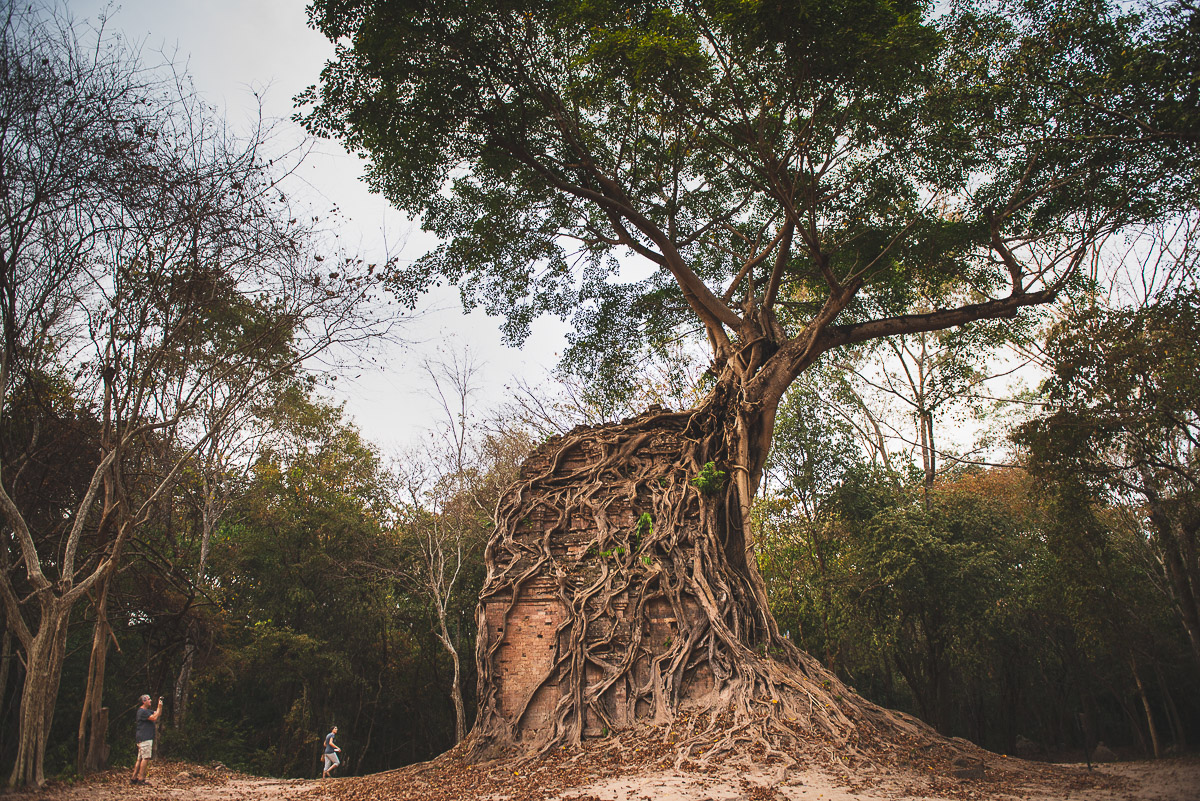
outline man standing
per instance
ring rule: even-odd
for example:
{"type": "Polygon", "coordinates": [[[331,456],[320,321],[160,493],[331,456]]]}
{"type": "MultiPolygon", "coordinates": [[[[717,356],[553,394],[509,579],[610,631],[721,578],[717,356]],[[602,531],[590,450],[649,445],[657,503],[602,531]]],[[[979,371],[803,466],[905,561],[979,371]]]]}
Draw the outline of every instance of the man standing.
{"type": "Polygon", "coordinates": [[[333,726],[329,734],[325,737],[324,744],[324,769],[322,778],[328,778],[332,770],[341,764],[338,754],[341,750],[334,742],[334,738],[338,730],[338,726],[333,726]]]}
{"type": "Polygon", "coordinates": [[[156,723],[160,717],[163,707],[163,700],[161,696],[158,700],[157,709],[151,713],[152,700],[150,695],[144,693],[140,698],[140,705],[136,712],[136,727],[135,738],[137,745],[138,755],[131,781],[133,785],[147,784],[146,779],[149,761],[152,759],[154,742],[156,731],[156,723]]]}

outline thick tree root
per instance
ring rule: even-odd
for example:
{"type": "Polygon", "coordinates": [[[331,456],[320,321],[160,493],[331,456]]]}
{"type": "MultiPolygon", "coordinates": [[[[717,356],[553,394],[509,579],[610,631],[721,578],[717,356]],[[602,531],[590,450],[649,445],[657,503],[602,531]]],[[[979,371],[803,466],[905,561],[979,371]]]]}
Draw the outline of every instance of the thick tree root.
{"type": "Polygon", "coordinates": [[[484,555],[488,571],[478,611],[479,717],[466,745],[476,759],[511,753],[543,754],[650,721],[675,736],[675,765],[707,763],[735,753],[760,753],[788,761],[792,742],[820,743],[833,754],[854,756],[867,739],[929,737],[924,726],[866,702],[777,631],[754,560],[746,494],[754,491],[761,454],[746,462],[746,441],[763,423],[755,409],[742,402],[732,383],[725,382],[696,411],[674,412],[657,408],[620,424],[578,429],[545,444],[524,465],[519,483],[500,500],[496,529],[484,555]],[[520,627],[536,613],[554,633],[550,639],[520,627]]]}

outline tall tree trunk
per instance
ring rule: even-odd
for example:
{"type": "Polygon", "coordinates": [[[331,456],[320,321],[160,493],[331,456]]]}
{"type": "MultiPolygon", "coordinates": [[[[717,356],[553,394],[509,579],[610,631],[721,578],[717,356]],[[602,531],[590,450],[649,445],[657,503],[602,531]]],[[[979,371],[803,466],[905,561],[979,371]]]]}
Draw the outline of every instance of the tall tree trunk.
{"type": "Polygon", "coordinates": [[[38,631],[31,641],[26,654],[26,669],[21,701],[17,756],[8,784],[11,789],[21,785],[40,787],[45,783],[44,758],[58,693],[65,650],[71,604],[54,597],[48,589],[39,600],[40,616],[38,631]]]}
{"type": "Polygon", "coordinates": [[[936,460],[932,412],[923,408],[918,411],[919,435],[919,445],[922,457],[923,474],[922,493],[924,507],[928,512],[932,507],[932,500],[931,496],[936,478],[936,460]]]}
{"type": "Polygon", "coordinates": [[[361,748],[358,749],[358,766],[366,766],[366,758],[370,751],[372,743],[374,727],[378,717],[377,712],[380,709],[379,704],[382,694],[384,684],[382,670],[378,676],[377,687],[377,691],[375,701],[372,706],[373,712],[370,718],[370,722],[365,739],[361,748]]]}
{"type": "Polygon", "coordinates": [[[9,700],[10,691],[9,682],[11,677],[20,682],[21,675],[17,658],[17,651],[14,645],[12,632],[0,615],[0,624],[4,624],[3,642],[0,646],[0,753],[7,753],[7,734],[12,728],[7,724],[10,709],[18,708],[20,704],[14,703],[10,705],[9,700]],[[14,663],[18,668],[13,671],[14,663]]]}
{"type": "MultiPolygon", "coordinates": [[[[8,691],[8,682],[11,670],[12,661],[14,654],[12,646],[12,633],[1,618],[0,625],[4,626],[2,638],[0,638],[0,710],[4,707],[8,691]]],[[[0,728],[3,724],[2,715],[0,717],[0,728]]],[[[2,744],[2,734],[0,734],[0,744],[2,744]]]]}
{"type": "MultiPolygon", "coordinates": [[[[205,576],[213,533],[224,511],[226,498],[219,490],[214,480],[205,474],[205,499],[201,510],[202,514],[201,523],[202,527],[199,559],[196,570],[196,586],[201,587],[208,586],[205,576]]],[[[182,660],[173,691],[173,710],[172,723],[177,728],[182,728],[187,718],[190,694],[190,681],[197,649],[194,630],[189,626],[182,660]]]]}
{"type": "Polygon", "coordinates": [[[1151,467],[1144,460],[1139,468],[1143,493],[1147,499],[1154,540],[1161,558],[1177,612],[1184,627],[1196,664],[1200,667],[1200,562],[1197,558],[1196,526],[1186,527],[1162,496],[1159,483],[1151,467]]]}
{"type": "MultiPolygon", "coordinates": [[[[96,575],[96,613],[87,679],[78,732],[77,749],[77,767],[82,774],[102,770],[107,762],[109,751],[107,741],[108,718],[103,703],[107,658],[112,631],[107,614],[108,593],[131,521],[125,520],[114,539],[109,567],[99,569],[96,575]]],[[[115,519],[115,513],[124,505],[114,502],[125,494],[120,480],[110,476],[105,481],[105,512],[100,522],[100,531],[115,519]]]]}
{"type": "Polygon", "coordinates": [[[951,725],[948,705],[950,692],[948,671],[944,657],[945,649],[936,637],[934,627],[924,622],[927,638],[925,660],[931,699],[933,707],[932,717],[927,719],[939,732],[946,733],[950,731],[951,725]]]}
{"type": "Polygon", "coordinates": [[[686,701],[701,705],[707,725],[730,724],[754,732],[790,737],[816,732],[847,748],[861,727],[886,724],[929,733],[859,698],[816,661],[782,637],[768,609],[765,584],[757,568],[749,512],[761,475],[778,398],[757,402],[747,397],[732,370],[725,371],[705,403],[693,411],[673,412],[657,408],[619,424],[580,429],[551,440],[526,461],[518,481],[497,507],[497,527],[485,551],[486,578],[478,611],[479,714],[472,735],[472,752],[480,755],[513,746],[544,750],[633,724],[637,718],[669,723],[686,701]]]}
{"type": "Polygon", "coordinates": [[[87,680],[79,725],[77,747],[77,770],[82,774],[99,771],[106,768],[109,750],[107,742],[107,716],[103,703],[103,695],[107,658],[112,631],[107,618],[107,603],[110,575],[102,580],[96,605],[96,618],[93,629],[93,639],[87,680]]]}
{"type": "Polygon", "coordinates": [[[439,627],[438,638],[448,653],[452,662],[452,699],[455,711],[455,744],[462,742],[466,735],[466,713],[462,690],[461,669],[461,661],[453,640],[450,635],[447,627],[445,610],[439,605],[438,609],[439,627]]]}
{"type": "Polygon", "coordinates": [[[193,669],[196,647],[192,639],[193,635],[189,628],[180,667],[173,691],[173,714],[172,721],[175,728],[182,728],[186,721],[190,691],[190,680],[193,669]]]}
{"type": "Polygon", "coordinates": [[[1126,689],[1111,681],[1105,681],[1111,694],[1115,699],[1125,718],[1131,731],[1137,740],[1142,754],[1151,755],[1152,751],[1145,732],[1142,728],[1141,718],[1135,705],[1130,702],[1129,694],[1126,689]]]}
{"type": "Polygon", "coordinates": [[[820,583],[822,636],[824,641],[824,665],[831,672],[836,672],[837,668],[834,657],[830,624],[832,613],[833,595],[830,587],[831,579],[826,563],[823,524],[820,530],[814,532],[813,539],[813,544],[820,583]]]}
{"type": "Polygon", "coordinates": [[[1182,753],[1186,747],[1186,737],[1182,719],[1172,693],[1166,681],[1160,663],[1154,662],[1155,673],[1159,689],[1164,699],[1164,703],[1172,731],[1175,753],[1182,753]]]}
{"type": "Polygon", "coordinates": [[[922,660],[915,657],[910,662],[898,653],[893,657],[896,670],[904,681],[916,703],[919,714],[923,720],[932,721],[935,727],[940,725],[937,717],[936,694],[933,682],[929,676],[922,676],[919,666],[922,660]]]}
{"type": "Polygon", "coordinates": [[[1136,657],[1130,656],[1130,665],[1132,674],[1145,717],[1151,743],[1152,753],[1155,759],[1161,758],[1162,754],[1159,736],[1150,703],[1138,669],[1136,657]]]}

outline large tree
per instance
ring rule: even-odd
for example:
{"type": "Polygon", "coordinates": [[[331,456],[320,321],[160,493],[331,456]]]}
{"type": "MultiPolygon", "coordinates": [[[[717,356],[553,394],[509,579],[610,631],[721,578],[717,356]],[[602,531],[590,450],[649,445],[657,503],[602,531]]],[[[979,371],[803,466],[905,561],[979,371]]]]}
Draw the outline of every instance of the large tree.
{"type": "Polygon", "coordinates": [[[1018,440],[1029,449],[1032,468],[1065,495],[1071,491],[1135,509],[1132,518],[1140,521],[1161,579],[1158,583],[1172,602],[1190,644],[1194,660],[1200,666],[1200,484],[1200,343],[1200,293],[1189,287],[1134,309],[1093,307],[1069,315],[1053,330],[1049,350],[1055,370],[1043,386],[1051,409],[1018,431],[1018,440]]]}
{"type": "Polygon", "coordinates": [[[268,387],[296,374],[305,359],[364,334],[361,300],[374,282],[320,265],[307,230],[297,223],[263,154],[265,128],[242,139],[232,136],[171,71],[143,69],[136,53],[116,40],[45,14],[4,3],[0,32],[0,332],[0,607],[25,663],[17,758],[8,784],[40,785],[73,610],[91,596],[98,611],[80,733],[80,761],[94,767],[102,758],[101,694],[110,632],[106,619],[107,589],[128,544],[204,445],[268,387]],[[54,454],[39,422],[58,416],[87,420],[96,440],[59,473],[87,475],[60,499],[57,516],[36,516],[37,498],[25,480],[31,468],[54,454]]]}
{"type": "MultiPolygon", "coordinates": [[[[565,584],[571,630],[548,681],[576,688],[559,703],[547,745],[579,740],[588,714],[604,715],[598,696],[637,660],[604,653],[582,633],[623,592],[632,608],[652,596],[701,607],[703,622],[673,638],[655,666],[708,666],[735,718],[754,720],[756,704],[790,682],[805,703],[774,708],[845,738],[849,697],[823,691],[815,662],[791,649],[769,614],[764,584],[755,567],[750,510],[769,450],[777,405],[789,385],[828,350],[888,335],[914,334],[1007,317],[1060,296],[1096,243],[1134,218],[1159,214],[1194,191],[1195,148],[1184,124],[1194,103],[1183,72],[1153,69],[1180,40],[1195,12],[1151,18],[1090,1],[965,8],[933,21],[922,2],[730,2],[726,0],[505,2],[366,0],[315,0],[310,19],[338,48],[317,86],[301,97],[310,130],[339,139],[367,159],[370,184],[444,242],[392,281],[409,299],[443,279],[459,283],[465,303],[504,317],[506,336],[519,343],[538,314],[558,314],[574,322],[567,365],[617,386],[637,355],[699,329],[711,347],[713,388],[698,408],[571,434],[545,447],[561,456],[592,442],[606,455],[564,481],[534,470],[506,506],[489,549],[488,597],[516,590],[532,563],[523,532],[538,505],[593,519],[603,548],[609,527],[592,490],[606,480],[653,510],[653,528],[639,530],[638,554],[656,563],[649,576],[565,584]],[[939,305],[949,285],[970,287],[954,305],[939,305]],[[604,677],[588,680],[589,663],[604,677]]],[[[498,718],[491,650],[481,646],[479,738],[502,743],[514,730],[498,718]]],[[[636,690],[659,720],[676,713],[686,686],[673,672],[636,690]]],[[[546,544],[537,559],[570,572],[546,544]]]]}

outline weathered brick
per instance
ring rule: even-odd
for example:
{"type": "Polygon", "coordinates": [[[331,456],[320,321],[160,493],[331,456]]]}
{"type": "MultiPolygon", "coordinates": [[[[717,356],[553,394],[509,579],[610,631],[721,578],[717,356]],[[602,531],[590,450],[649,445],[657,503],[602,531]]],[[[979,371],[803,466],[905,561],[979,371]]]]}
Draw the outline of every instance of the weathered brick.
{"type": "MultiPolygon", "coordinates": [[[[543,683],[564,642],[559,632],[568,625],[567,609],[558,598],[564,584],[569,592],[590,584],[598,574],[598,552],[586,557],[595,543],[631,543],[641,511],[652,508],[652,497],[631,497],[628,485],[612,472],[610,483],[589,494],[593,509],[573,509],[569,515],[544,503],[534,506],[516,525],[515,537],[532,551],[540,549],[548,531],[550,556],[543,573],[522,583],[515,605],[506,613],[511,595],[501,591],[485,598],[485,636],[491,643],[503,636],[493,664],[498,687],[499,712],[512,723],[525,707],[517,728],[522,736],[536,736],[552,724],[551,717],[563,691],[554,680],[543,683]]],[[[603,606],[595,600],[587,605],[589,624],[587,639],[599,660],[617,664],[638,635],[644,653],[635,661],[631,674],[614,682],[599,701],[612,725],[623,726],[652,711],[644,701],[634,705],[632,688],[648,680],[652,657],[663,652],[703,616],[698,605],[686,598],[680,610],[661,600],[644,605],[640,619],[632,619],[639,607],[620,595],[603,606]]],[[[628,464],[627,476],[644,476],[665,458],[681,452],[676,433],[663,432],[646,439],[628,464]]],[[[558,487],[566,475],[583,471],[603,456],[602,449],[594,442],[587,442],[561,457],[554,479],[558,487]]],[[[546,474],[557,438],[524,463],[521,478],[535,481],[531,493],[537,493],[536,477],[546,474]]],[[[703,669],[683,681],[697,692],[706,692],[713,678],[703,669]]],[[[588,686],[612,678],[599,665],[591,664],[584,674],[588,686]]],[[[602,734],[603,720],[589,712],[583,720],[585,735],[602,734]]],[[[513,573],[521,572],[520,564],[532,564],[528,555],[518,555],[513,573]]]]}

